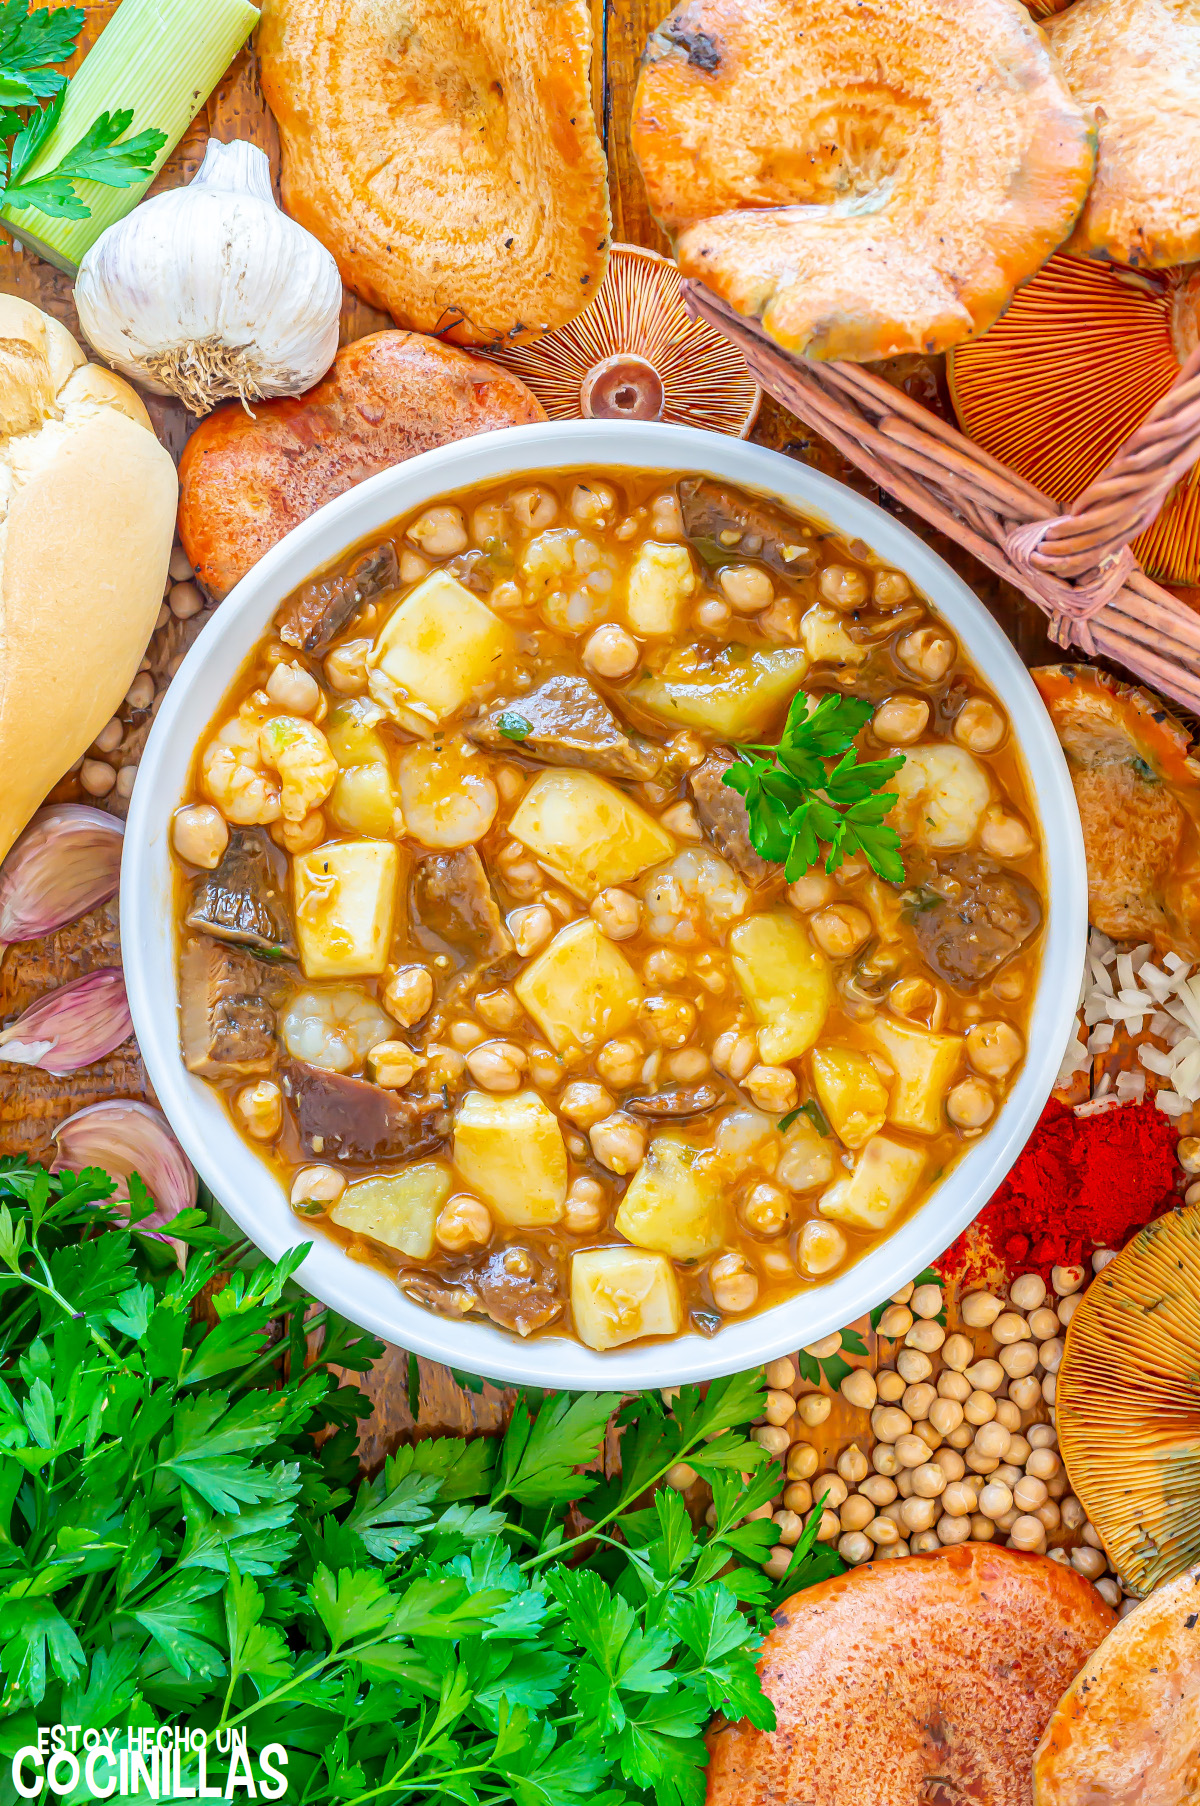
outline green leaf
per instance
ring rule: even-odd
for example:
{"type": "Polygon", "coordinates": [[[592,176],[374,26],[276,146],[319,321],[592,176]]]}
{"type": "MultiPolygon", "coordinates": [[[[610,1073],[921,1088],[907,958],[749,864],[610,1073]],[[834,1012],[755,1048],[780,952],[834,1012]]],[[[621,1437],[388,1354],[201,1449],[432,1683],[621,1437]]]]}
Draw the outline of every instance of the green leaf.
{"type": "Polygon", "coordinates": [[[619,1394],[559,1394],[544,1403],[531,1424],[523,1403],[517,1404],[501,1452],[501,1469],[493,1503],[509,1495],[527,1507],[560,1505],[587,1495],[597,1482],[574,1471],[578,1466],[596,1458],[601,1448],[608,1419],[621,1403],[619,1394]]]}
{"type": "Polygon", "coordinates": [[[532,723],[518,712],[512,711],[504,711],[497,717],[496,724],[499,733],[508,740],[519,743],[527,739],[532,729],[532,723]]]}
{"type": "Polygon", "coordinates": [[[248,1576],[241,1576],[232,1562],[224,1591],[225,1618],[228,1640],[231,1681],[245,1673],[258,1682],[290,1676],[293,1665],[285,1639],[276,1627],[261,1622],[265,1606],[263,1595],[256,1581],[248,1576]]]}

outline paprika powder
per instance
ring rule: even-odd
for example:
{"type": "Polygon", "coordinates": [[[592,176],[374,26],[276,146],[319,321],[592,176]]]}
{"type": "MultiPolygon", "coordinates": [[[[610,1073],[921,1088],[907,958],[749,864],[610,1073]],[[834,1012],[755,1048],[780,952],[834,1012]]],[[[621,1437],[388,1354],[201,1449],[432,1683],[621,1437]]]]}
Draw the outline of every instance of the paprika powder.
{"type": "Polygon", "coordinates": [[[945,1279],[965,1280],[987,1268],[989,1256],[1012,1270],[1037,1271],[1048,1281],[1052,1266],[1084,1265],[1093,1248],[1122,1246],[1132,1232],[1177,1203],[1177,1132],[1170,1120],[1148,1100],[1082,1116],[1052,1098],[1004,1182],[969,1229],[934,1264],[945,1279]]]}

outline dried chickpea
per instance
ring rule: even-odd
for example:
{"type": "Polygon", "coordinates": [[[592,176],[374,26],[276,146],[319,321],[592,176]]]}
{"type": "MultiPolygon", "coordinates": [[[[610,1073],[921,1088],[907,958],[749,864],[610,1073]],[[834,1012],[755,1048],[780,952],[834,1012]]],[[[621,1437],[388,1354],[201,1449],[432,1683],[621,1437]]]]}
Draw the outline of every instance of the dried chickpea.
{"type": "Polygon", "coordinates": [[[1020,1311],[1029,1312],[1043,1305],[1047,1295],[1045,1283],[1037,1273],[1025,1273],[1016,1278],[1009,1287],[1010,1302],[1020,1311]]]}
{"type": "Polygon", "coordinates": [[[904,1346],[896,1352],[896,1371],[907,1385],[921,1382],[932,1378],[933,1364],[931,1357],[920,1350],[904,1346]]]}
{"type": "Polygon", "coordinates": [[[1016,1434],[1020,1430],[1021,1414],[1020,1410],[1009,1397],[997,1397],[996,1404],[996,1421],[1012,1434],[1016,1434]]]}
{"type": "Polygon", "coordinates": [[[1080,1264],[1057,1266],[1052,1267],[1051,1280],[1053,1289],[1060,1299],[1077,1292],[1084,1282],[1085,1270],[1080,1264]]]}
{"type": "Polygon", "coordinates": [[[898,1305],[888,1305],[883,1312],[877,1326],[877,1334],[892,1339],[903,1336],[913,1324],[913,1314],[907,1307],[898,1305]]]}
{"type": "Polygon", "coordinates": [[[863,1531],[876,1515],[875,1508],[867,1498],[857,1493],[847,1499],[839,1509],[839,1522],[843,1532],[863,1531]]]}
{"type": "Polygon", "coordinates": [[[758,1426],[751,1431],[751,1438],[773,1456],[781,1456],[786,1453],[789,1443],[788,1431],[780,1426],[766,1424],[758,1426]]]}
{"type": "Polygon", "coordinates": [[[797,1402],[790,1393],[782,1389],[768,1389],[764,1412],[767,1423],[778,1425],[786,1425],[797,1411],[797,1402]]]}
{"type": "Polygon", "coordinates": [[[956,1372],[964,1372],[974,1358],[974,1348],[971,1340],[960,1332],[956,1332],[948,1336],[942,1347],[941,1358],[944,1366],[956,1372]]]}
{"type": "Polygon", "coordinates": [[[894,1444],[900,1436],[910,1434],[912,1427],[912,1422],[907,1413],[898,1406],[890,1405],[883,1405],[874,1407],[871,1413],[871,1430],[881,1444],[894,1444]]]}
{"type": "Polygon", "coordinates": [[[869,1471],[869,1464],[865,1455],[858,1445],[851,1443],[840,1455],[836,1464],[838,1472],[849,1485],[854,1485],[866,1478],[869,1471]]]}
{"type": "Polygon", "coordinates": [[[802,1441],[792,1442],[786,1457],[785,1470],[790,1481],[810,1481],[817,1471],[818,1465],[818,1456],[816,1448],[812,1444],[802,1441]]]}
{"type": "Polygon", "coordinates": [[[973,1389],[971,1382],[963,1372],[943,1370],[938,1376],[936,1384],[939,1398],[950,1399],[962,1405],[969,1398],[973,1389]]]}
{"type": "Polygon", "coordinates": [[[910,1381],[903,1372],[885,1368],[876,1375],[876,1383],[878,1398],[888,1404],[899,1403],[910,1381]]]}
{"type": "Polygon", "coordinates": [[[941,1348],[946,1338],[946,1331],[934,1320],[921,1319],[914,1324],[905,1337],[905,1345],[927,1354],[932,1354],[941,1348]]]}
{"type": "Polygon", "coordinates": [[[877,1379],[867,1368],[854,1368],[849,1375],[843,1376],[839,1386],[840,1394],[851,1404],[862,1409],[873,1409],[878,1395],[877,1379]]]}
{"type": "Polygon", "coordinates": [[[980,1388],[971,1393],[963,1407],[964,1418],[967,1425],[979,1427],[993,1420],[996,1413],[996,1401],[991,1393],[980,1388]]]}
{"type": "Polygon", "coordinates": [[[1000,1364],[1010,1379],[1017,1380],[1027,1377],[1033,1373],[1038,1364],[1039,1354],[1036,1345],[1031,1341],[1021,1341],[1001,1347],[999,1355],[1000,1364]]]}
{"type": "Polygon", "coordinates": [[[967,1294],[961,1301],[960,1312],[963,1321],[968,1327],[979,1328],[987,1328],[1000,1316],[1004,1308],[1002,1302],[989,1292],[978,1291],[967,1294]]]}
{"type": "Polygon", "coordinates": [[[794,1363],[785,1357],[770,1361],[765,1368],[765,1376],[768,1387],[787,1390],[796,1382],[797,1374],[794,1363]]]}
{"type": "Polygon", "coordinates": [[[1032,1339],[1040,1343],[1054,1337],[1058,1334],[1060,1326],[1056,1311],[1048,1306],[1044,1305],[1030,1311],[1027,1319],[1032,1339]]]}
{"type": "Polygon", "coordinates": [[[1027,1320],[1017,1311],[1005,1311],[992,1324],[992,1334],[997,1343],[1002,1345],[1011,1344],[1021,1340],[1031,1339],[1027,1320]]]}
{"type": "Polygon", "coordinates": [[[811,1509],[813,1501],[810,1482],[805,1481],[791,1481],[784,1489],[782,1500],[784,1507],[803,1515],[811,1509]]]}
{"type": "Polygon", "coordinates": [[[837,1544],[837,1549],[843,1560],[850,1566],[858,1565],[874,1557],[875,1549],[873,1543],[863,1532],[857,1531],[843,1534],[837,1544]]]}
{"type": "Polygon", "coordinates": [[[832,1409],[832,1400],[826,1395],[816,1391],[802,1396],[793,1406],[803,1423],[810,1428],[815,1428],[827,1420],[832,1409]]]}
{"type": "Polygon", "coordinates": [[[935,1499],[931,1496],[916,1495],[904,1500],[900,1508],[900,1522],[905,1530],[911,1532],[929,1531],[933,1526],[939,1514],[939,1509],[935,1499]]]}
{"type": "Polygon", "coordinates": [[[914,1424],[926,1418],[937,1397],[936,1388],[926,1381],[912,1383],[907,1386],[900,1402],[914,1424]]]}

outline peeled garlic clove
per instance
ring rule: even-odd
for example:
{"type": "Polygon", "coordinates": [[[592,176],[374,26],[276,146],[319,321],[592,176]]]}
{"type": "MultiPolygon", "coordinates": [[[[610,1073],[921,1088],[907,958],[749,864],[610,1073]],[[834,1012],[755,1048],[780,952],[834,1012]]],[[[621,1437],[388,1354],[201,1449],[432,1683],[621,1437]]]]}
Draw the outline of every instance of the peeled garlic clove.
{"type": "Polygon", "coordinates": [[[12,943],[41,938],[112,898],[118,888],[124,824],[107,812],[85,805],[61,804],[39,809],[0,866],[0,950],[12,943]]]}
{"type": "Polygon", "coordinates": [[[65,1076],[105,1057],[132,1035],[132,1025],[121,968],[101,968],[74,980],[37,1000],[0,1034],[0,1061],[35,1066],[57,1076],[65,1076]]]}
{"type": "Polygon", "coordinates": [[[100,1167],[117,1181],[114,1202],[129,1201],[129,1174],[138,1174],[158,1208],[135,1226],[141,1232],[162,1227],[181,1211],[197,1204],[197,1176],[159,1110],[130,1100],[111,1100],[85,1107],[64,1121],[54,1133],[56,1153],[50,1172],[78,1171],[86,1167],[100,1167]]]}

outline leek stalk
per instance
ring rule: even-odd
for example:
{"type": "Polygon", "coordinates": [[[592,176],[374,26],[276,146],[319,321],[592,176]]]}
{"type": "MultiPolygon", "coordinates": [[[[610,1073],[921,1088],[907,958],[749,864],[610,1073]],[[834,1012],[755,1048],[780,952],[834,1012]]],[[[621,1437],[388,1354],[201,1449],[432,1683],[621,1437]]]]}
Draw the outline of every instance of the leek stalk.
{"type": "Polygon", "coordinates": [[[53,168],[83,138],[99,114],[132,107],[133,119],[126,137],[150,128],[166,133],[166,142],[143,183],[121,189],[81,180],[76,189],[90,212],[84,219],[50,217],[35,207],[0,209],[0,216],[14,237],[59,268],[74,273],[86,252],[107,228],[134,208],[256,25],[259,11],[246,0],[124,0],[71,80],[59,120],[24,175],[28,180],[53,168]]]}

